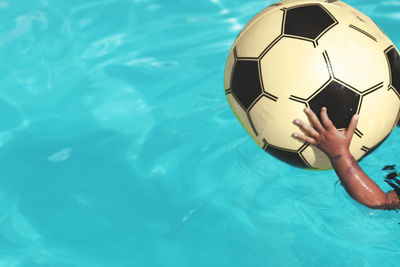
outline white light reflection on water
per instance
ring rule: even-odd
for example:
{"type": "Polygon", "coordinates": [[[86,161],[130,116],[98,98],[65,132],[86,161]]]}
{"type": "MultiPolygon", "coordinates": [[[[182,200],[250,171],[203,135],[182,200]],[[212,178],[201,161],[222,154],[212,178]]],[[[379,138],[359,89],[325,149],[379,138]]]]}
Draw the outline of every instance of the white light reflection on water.
{"type": "MultiPolygon", "coordinates": [[[[145,266],[327,266],[333,264],[356,266],[396,265],[400,250],[398,224],[400,217],[394,212],[372,211],[355,203],[338,184],[334,172],[312,172],[291,168],[262,151],[249,137],[231,112],[223,91],[223,75],[227,54],[236,36],[248,20],[273,1],[238,1],[216,0],[190,1],[115,0],[107,1],[28,1],[23,6],[1,0],[2,24],[0,38],[0,79],[2,86],[0,91],[2,116],[0,138],[0,266],[10,267],[65,266],[106,267],[145,266]]],[[[396,43],[400,40],[396,25],[400,11],[398,1],[350,1],[353,5],[377,20],[396,43]]],[[[399,164],[396,144],[400,141],[400,134],[398,128],[383,146],[363,162],[363,168],[386,190],[381,169],[385,163],[399,164]]]]}

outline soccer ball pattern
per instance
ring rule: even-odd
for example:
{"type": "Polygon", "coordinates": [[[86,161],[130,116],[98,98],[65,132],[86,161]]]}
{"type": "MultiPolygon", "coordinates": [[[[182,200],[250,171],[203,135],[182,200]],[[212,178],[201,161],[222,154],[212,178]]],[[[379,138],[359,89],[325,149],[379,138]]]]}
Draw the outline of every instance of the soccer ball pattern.
{"type": "Polygon", "coordinates": [[[329,116],[336,128],[345,130],[354,114],[359,114],[359,122],[350,147],[351,154],[358,160],[376,148],[390,133],[398,121],[400,106],[400,58],[398,50],[390,40],[370,18],[343,2],[334,0],[316,1],[287,0],[273,4],[256,15],[244,28],[235,41],[229,54],[225,71],[225,93],[233,111],[246,130],[259,146],[272,155],[290,164],[304,168],[328,169],[332,167],[327,156],[316,147],[293,138],[291,134],[300,130],[292,122],[296,118],[308,121],[303,111],[305,107],[311,108],[318,116],[322,107],[327,107],[329,116]]]}

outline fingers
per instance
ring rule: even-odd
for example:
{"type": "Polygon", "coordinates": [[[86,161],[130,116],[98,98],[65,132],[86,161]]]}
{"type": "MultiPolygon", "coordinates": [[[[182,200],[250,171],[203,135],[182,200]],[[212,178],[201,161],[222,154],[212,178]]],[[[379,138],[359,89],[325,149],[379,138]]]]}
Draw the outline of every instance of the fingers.
{"type": "Polygon", "coordinates": [[[307,136],[304,135],[299,133],[294,133],[293,136],[294,137],[298,139],[309,143],[315,145],[317,145],[317,141],[314,138],[307,136]]]}
{"type": "Polygon", "coordinates": [[[305,111],[308,118],[309,118],[313,125],[315,129],[319,132],[323,132],[325,130],[323,126],[321,124],[318,118],[314,112],[309,108],[306,108],[305,111]]]}
{"type": "Polygon", "coordinates": [[[335,126],[333,124],[332,122],[329,118],[327,112],[327,108],[325,107],[324,106],[321,110],[320,116],[321,114],[321,119],[326,129],[329,129],[335,126]]]}
{"type": "Polygon", "coordinates": [[[351,138],[353,135],[355,131],[358,121],[358,114],[354,114],[352,118],[349,125],[346,130],[346,136],[347,138],[351,138]]]}
{"type": "Polygon", "coordinates": [[[320,135],[319,134],[314,128],[302,121],[298,119],[296,119],[295,121],[294,119],[294,124],[298,126],[303,130],[309,135],[316,138],[320,135]]]}

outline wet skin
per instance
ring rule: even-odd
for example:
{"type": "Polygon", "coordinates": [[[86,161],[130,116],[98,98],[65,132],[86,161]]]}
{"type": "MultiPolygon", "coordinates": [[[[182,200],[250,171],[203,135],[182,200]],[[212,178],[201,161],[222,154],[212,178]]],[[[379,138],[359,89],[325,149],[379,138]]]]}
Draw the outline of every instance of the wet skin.
{"type": "Polygon", "coordinates": [[[306,134],[296,133],[293,134],[294,137],[307,142],[316,146],[328,155],[332,165],[342,184],[351,197],[360,203],[370,208],[377,209],[400,209],[400,200],[395,191],[383,192],[377,184],[365,174],[351,154],[349,149],[350,143],[358,122],[358,114],[353,116],[346,130],[342,131],[337,130],[328,116],[325,106],[320,112],[321,122],[311,109],[306,108],[305,112],[312,125],[298,119],[293,122],[302,129],[306,134]]]}

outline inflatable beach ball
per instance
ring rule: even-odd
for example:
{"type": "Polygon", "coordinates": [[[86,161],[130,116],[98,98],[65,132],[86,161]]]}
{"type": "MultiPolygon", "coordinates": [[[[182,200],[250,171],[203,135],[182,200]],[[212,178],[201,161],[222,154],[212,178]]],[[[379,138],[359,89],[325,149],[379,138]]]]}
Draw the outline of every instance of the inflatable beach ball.
{"type": "Polygon", "coordinates": [[[359,114],[359,121],[350,146],[351,153],[358,160],[378,146],[390,133],[397,123],[400,105],[400,62],[399,51],[387,36],[369,17],[343,2],[334,0],[316,1],[287,0],[276,3],[268,7],[255,16],[244,28],[237,37],[228,56],[225,72],[224,86],[227,98],[234,113],[248,133],[260,147],[273,156],[295,166],[304,168],[325,169],[331,168],[329,158],[317,147],[294,138],[292,134],[301,130],[292,122],[297,118],[308,121],[304,111],[304,107],[309,107],[319,116],[321,107],[327,107],[328,115],[337,129],[345,129],[354,114],[359,114]]]}

